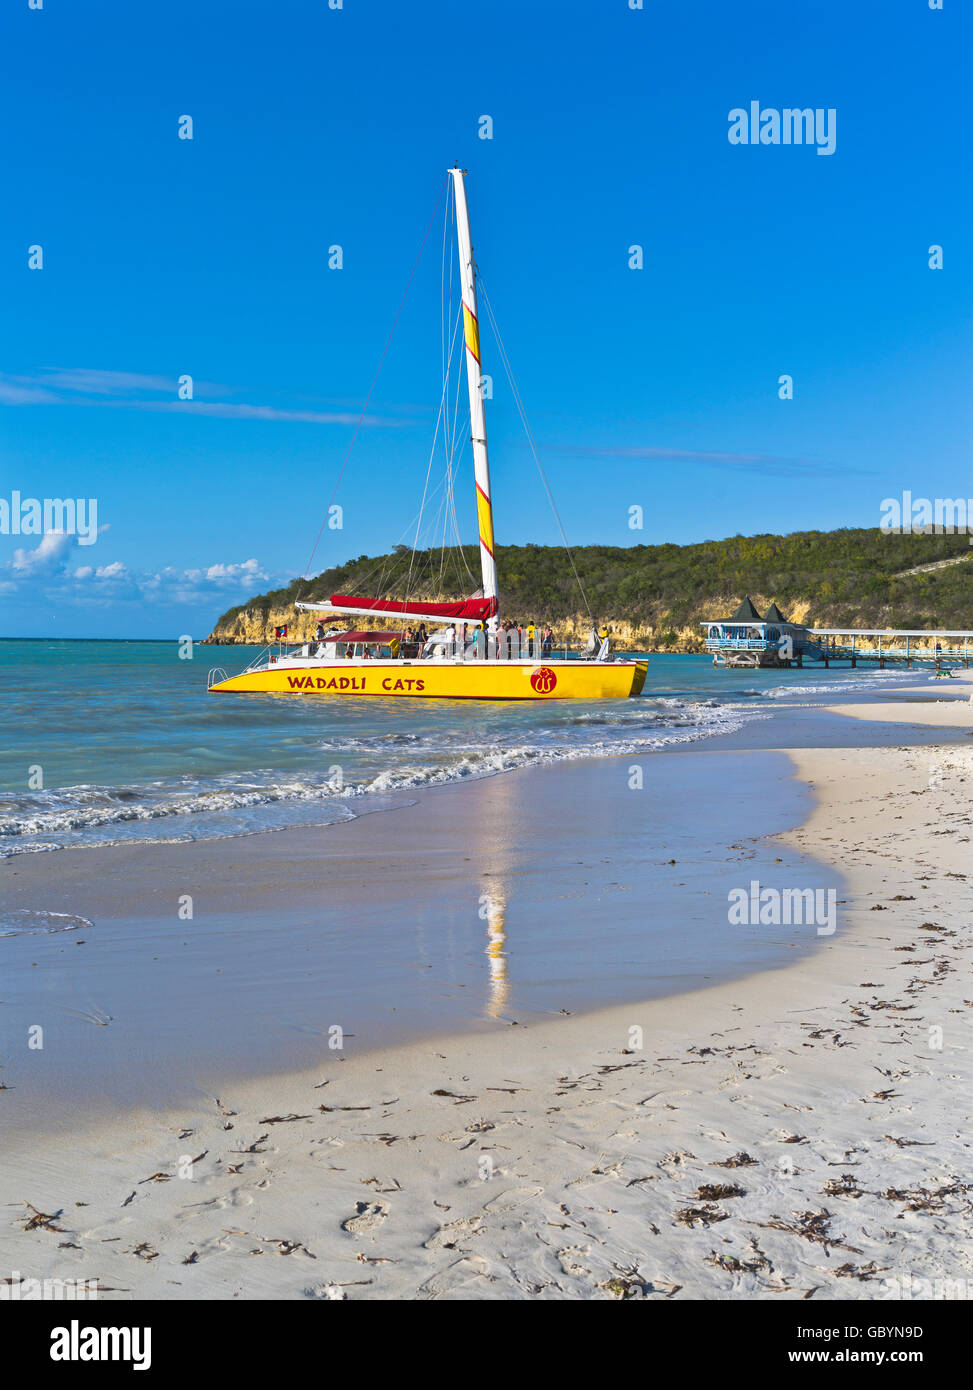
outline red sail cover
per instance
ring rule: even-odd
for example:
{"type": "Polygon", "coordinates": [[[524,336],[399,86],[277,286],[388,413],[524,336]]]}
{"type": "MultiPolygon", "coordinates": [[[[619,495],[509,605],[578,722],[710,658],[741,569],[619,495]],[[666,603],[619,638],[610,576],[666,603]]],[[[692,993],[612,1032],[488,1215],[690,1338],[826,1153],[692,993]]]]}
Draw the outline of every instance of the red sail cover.
{"type": "Polygon", "coordinates": [[[339,594],[330,595],[329,602],[337,609],[345,608],[364,609],[378,613],[401,615],[434,616],[446,619],[472,621],[485,621],[497,614],[497,598],[475,598],[453,602],[408,601],[376,599],[339,594]]]}

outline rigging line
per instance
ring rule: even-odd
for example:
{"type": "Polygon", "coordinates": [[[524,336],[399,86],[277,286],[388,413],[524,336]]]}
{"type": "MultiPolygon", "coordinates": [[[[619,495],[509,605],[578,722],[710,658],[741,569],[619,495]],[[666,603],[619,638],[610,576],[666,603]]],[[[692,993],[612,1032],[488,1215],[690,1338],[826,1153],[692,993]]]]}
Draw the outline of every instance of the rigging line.
{"type": "MultiPolygon", "coordinates": [[[[394,557],[387,555],[382,557],[376,557],[375,561],[362,577],[346,581],[336,592],[347,594],[349,583],[354,585],[357,593],[363,590],[371,591],[374,585],[378,585],[378,591],[381,596],[390,566],[394,561],[394,557]]],[[[411,534],[415,525],[421,525],[422,510],[418,509],[403,527],[396,540],[396,544],[401,544],[407,536],[411,534]]],[[[445,476],[434,485],[431,495],[433,498],[445,485],[445,476]]],[[[409,546],[410,552],[414,552],[414,546],[409,546]]]]}
{"type": "MultiPolygon", "coordinates": [[[[378,594],[382,595],[385,579],[390,567],[390,556],[382,557],[380,564],[376,564],[360,579],[353,580],[356,592],[367,591],[371,592],[373,588],[377,588],[378,594]],[[373,586],[373,578],[379,576],[373,586]]],[[[412,531],[412,526],[418,515],[418,512],[403,528],[399,535],[397,543],[401,543],[407,534],[412,531]]],[[[347,593],[346,589],[339,588],[338,594],[347,593]]],[[[436,484],[435,493],[443,484],[436,484]]]]}
{"type": "Polygon", "coordinates": [[[377,368],[368,392],[340,471],[316,539],[303,574],[303,582],[307,582],[307,577],[327,521],[328,513],[336,495],[367,410],[371,398],[414,277],[420,261],[442,197],[449,181],[448,172],[439,191],[434,208],[396,313],[377,368]]]}
{"type": "MultiPolygon", "coordinates": [[[[465,353],[460,355],[457,364],[457,386],[454,402],[452,427],[450,431],[448,415],[448,382],[443,382],[446,388],[447,404],[446,426],[444,430],[444,472],[446,511],[445,516],[441,508],[440,515],[443,523],[442,534],[441,577],[445,569],[448,523],[452,516],[454,530],[458,531],[455,508],[455,490],[454,485],[458,411],[461,394],[461,380],[464,368],[465,353]]],[[[452,352],[446,369],[447,375],[452,362],[452,352]]],[[[452,302],[452,291],[450,285],[450,302],[452,302]]],[[[457,306],[457,312],[461,313],[461,306],[457,306]]]]}
{"type": "MultiPolygon", "coordinates": [[[[455,452],[455,429],[454,429],[450,448],[446,454],[444,462],[444,486],[443,505],[440,511],[440,518],[442,522],[442,535],[440,565],[440,579],[445,571],[447,539],[450,517],[455,518],[455,475],[453,465],[453,456],[455,452]]],[[[449,426],[448,422],[446,428],[448,433],[449,426]]]]}
{"type": "MultiPolygon", "coordinates": [[[[449,410],[449,374],[453,358],[452,348],[449,359],[444,365],[445,416],[444,423],[444,507],[439,511],[442,522],[442,542],[440,560],[440,584],[442,584],[446,566],[446,544],[449,516],[451,512],[455,515],[455,503],[453,499],[453,462],[456,446],[456,424],[455,417],[459,399],[458,388],[454,404],[452,429],[450,429],[449,410]]],[[[453,278],[453,242],[450,238],[450,254],[448,296],[448,301],[451,311],[453,300],[452,282],[453,278]]],[[[461,353],[458,365],[461,370],[463,363],[461,353]]],[[[461,306],[457,305],[457,314],[462,313],[461,306]]]]}
{"type": "Polygon", "coordinates": [[[460,530],[456,511],[454,479],[458,470],[459,459],[464,454],[468,436],[471,432],[464,431],[464,437],[458,458],[455,454],[455,441],[457,430],[458,405],[461,395],[461,379],[466,366],[465,361],[461,359],[458,365],[458,376],[456,392],[456,407],[454,411],[453,433],[454,443],[454,452],[449,462],[450,466],[450,487],[453,527],[457,541],[461,545],[460,530]]]}
{"type": "MultiPolygon", "coordinates": [[[[466,558],[465,550],[463,546],[459,528],[455,513],[455,498],[454,500],[453,521],[458,551],[462,565],[473,587],[474,593],[482,584],[482,579],[478,580],[473,573],[466,558]]],[[[466,446],[469,441],[464,439],[455,462],[454,475],[458,470],[466,450],[466,446]]]]}
{"type": "Polygon", "coordinates": [[[444,407],[448,377],[448,368],[455,350],[459,321],[459,313],[457,313],[450,344],[450,353],[444,378],[443,387],[432,446],[430,451],[425,482],[418,515],[407,580],[406,599],[411,593],[413,566],[430,480],[432,465],[438,443],[440,423],[444,421],[444,407]]]}
{"type": "MultiPolygon", "coordinates": [[[[446,288],[446,323],[451,313],[453,301],[453,269],[455,249],[455,237],[449,236],[449,279],[446,288]]],[[[447,195],[447,219],[452,227],[455,223],[455,194],[451,179],[447,195]],[[452,218],[449,214],[452,208],[452,218]]],[[[448,376],[449,366],[453,356],[451,350],[449,359],[444,362],[444,379],[448,376]]],[[[448,383],[447,388],[445,418],[448,424],[449,415],[448,383]]],[[[451,455],[455,447],[455,440],[450,438],[448,445],[448,455],[451,455]]]]}
{"type": "Polygon", "coordinates": [[[446,255],[451,189],[451,184],[447,191],[444,207],[443,236],[441,258],[441,350],[442,372],[445,380],[447,365],[446,348],[447,328],[450,302],[446,298],[446,255]]]}
{"type": "Polygon", "coordinates": [[[451,335],[449,354],[445,367],[443,386],[436,428],[428,462],[425,484],[416,523],[416,529],[407,581],[407,598],[411,594],[413,568],[430,480],[432,465],[436,450],[439,433],[439,423],[443,422],[444,444],[448,426],[448,419],[445,415],[449,367],[455,351],[459,324],[459,313],[458,311],[451,335]]]}
{"type": "Polygon", "coordinates": [[[589,617],[593,618],[585,590],[579,575],[556,504],[538,453],[508,356],[501,336],[487,291],[481,276],[478,277],[492,330],[496,339],[500,355],[526,435],[528,442],[561,537],[562,545],[568,557],[574,577],[589,617]]]}

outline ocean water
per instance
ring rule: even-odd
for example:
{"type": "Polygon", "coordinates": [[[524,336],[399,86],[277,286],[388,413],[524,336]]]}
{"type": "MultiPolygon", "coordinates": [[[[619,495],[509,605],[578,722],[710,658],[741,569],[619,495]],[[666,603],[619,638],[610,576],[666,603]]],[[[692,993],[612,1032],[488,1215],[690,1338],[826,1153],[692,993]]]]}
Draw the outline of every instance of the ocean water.
{"type": "Polygon", "coordinates": [[[644,693],[628,702],[513,704],[334,700],[266,695],[212,696],[206,690],[206,670],[217,661],[232,672],[246,666],[258,649],[198,647],[192,660],[181,660],[175,642],[0,641],[0,857],[72,846],[230,836],[348,819],[364,809],[380,809],[394,794],[434,784],[500,773],[530,764],[621,753],[644,755],[737,731],[752,721],[783,717],[787,708],[916,682],[916,674],[859,670],[727,671],[716,669],[708,656],[651,656],[644,693]]]}

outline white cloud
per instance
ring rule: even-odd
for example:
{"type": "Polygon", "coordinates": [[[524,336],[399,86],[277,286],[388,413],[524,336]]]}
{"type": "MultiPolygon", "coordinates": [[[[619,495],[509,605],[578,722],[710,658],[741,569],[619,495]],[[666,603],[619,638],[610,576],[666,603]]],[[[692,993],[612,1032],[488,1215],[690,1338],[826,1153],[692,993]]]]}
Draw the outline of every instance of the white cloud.
{"type": "Polygon", "coordinates": [[[253,558],[240,564],[217,564],[209,566],[205,572],[206,579],[215,582],[223,580],[237,581],[268,578],[261,569],[258,561],[253,558]]]}
{"type": "Polygon", "coordinates": [[[18,593],[26,600],[40,596],[52,600],[64,599],[76,602],[81,599],[186,604],[226,600],[227,596],[245,598],[274,577],[254,558],[239,562],[217,562],[209,565],[182,569],[170,566],[158,571],[134,571],[118,559],[100,566],[85,564],[69,568],[69,558],[78,538],[74,536],[52,532],[45,535],[33,550],[16,549],[11,561],[0,565],[0,593],[18,593]]]}
{"type": "Polygon", "coordinates": [[[61,572],[65,567],[68,553],[78,542],[77,535],[60,532],[47,532],[33,550],[16,549],[9,567],[15,574],[49,574],[61,572]]]}

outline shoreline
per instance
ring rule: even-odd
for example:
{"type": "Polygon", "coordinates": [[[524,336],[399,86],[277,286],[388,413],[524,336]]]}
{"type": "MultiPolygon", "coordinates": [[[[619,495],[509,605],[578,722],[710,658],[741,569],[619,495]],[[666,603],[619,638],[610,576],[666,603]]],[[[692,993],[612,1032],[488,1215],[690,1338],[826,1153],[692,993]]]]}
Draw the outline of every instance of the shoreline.
{"type": "Polygon", "coordinates": [[[801,880],[837,890],[840,880],[797,852],[774,848],[771,837],[783,824],[798,825],[811,807],[783,754],[708,752],[689,763],[669,752],[644,760],[593,759],[435,789],[382,815],[262,837],[91,850],[83,855],[26,857],[6,873],[6,901],[14,914],[39,903],[50,913],[78,914],[89,926],[4,939],[6,1020],[15,1037],[40,1021],[46,1025],[43,1055],[10,1049],[5,1064],[7,1114],[36,1130],[38,1108],[66,1123],[86,1100],[101,1111],[142,1101],[149,1076],[157,1104],[189,1100],[253,1075],[297,1069],[317,1056],[332,1026],[342,1026],[351,1053],[465,1032],[479,1036],[514,1025],[705,987],[715,979],[738,979],[816,947],[813,929],[725,931],[727,891],[749,882],[757,863],[767,883],[801,880]],[[741,782],[704,808],[711,787],[739,776],[741,782]],[[178,921],[178,903],[190,901],[192,921],[178,921]],[[643,789],[631,790],[633,767],[646,775],[643,789]]]}
{"type": "MultiPolygon", "coordinates": [[[[119,1297],[692,1297],[882,1298],[891,1280],[944,1277],[973,1284],[973,1262],[956,1237],[968,1205],[969,1011],[963,968],[971,943],[964,883],[969,821],[964,809],[973,756],[963,745],[784,750],[816,800],[807,821],[780,836],[780,844],[842,865],[848,927],[790,965],[685,994],[348,1056],[325,1053],[313,1068],[233,1083],[216,1098],[160,1113],[132,1112],[32,1153],[25,1135],[16,1136],[7,1164],[3,1258],[26,1276],[96,1277],[119,1297]],[[22,1233],[24,1201],[59,1218],[22,1233]]],[[[901,724],[935,723],[940,712],[919,702],[896,711],[901,724]]]]}
{"type": "MultiPolygon", "coordinates": [[[[322,726],[323,741],[315,742],[314,731],[320,711],[300,702],[284,730],[284,756],[277,771],[252,767],[252,745],[230,740],[230,762],[221,775],[215,751],[176,736],[176,752],[210,759],[210,767],[193,780],[160,767],[156,753],[145,763],[126,763],[104,787],[103,774],[90,764],[55,758],[52,779],[62,779],[20,808],[13,794],[0,794],[0,862],[63,849],[96,849],[242,837],[326,825],[374,813],[439,787],[459,786],[522,768],[551,767],[615,755],[638,757],[663,752],[701,748],[774,750],[782,741],[789,747],[795,730],[776,733],[777,716],[796,712],[801,725],[835,699],[873,701],[882,691],[890,698],[906,687],[902,673],[851,675],[824,685],[775,684],[756,689],[725,672],[718,689],[683,689],[677,677],[644,700],[623,702],[610,712],[565,718],[551,707],[552,726],[524,724],[519,712],[484,716],[488,734],[464,716],[458,741],[427,711],[417,739],[403,741],[384,713],[371,746],[352,737],[346,752],[350,766],[322,767],[337,755],[343,765],[340,729],[322,726]],[[233,765],[244,752],[247,768],[233,765]]],[[[829,732],[811,735],[811,740],[856,742],[835,717],[829,732]]],[[[188,716],[186,687],[178,684],[170,691],[180,712],[177,729],[188,716]]],[[[12,775],[11,752],[2,771],[12,775]]]]}

